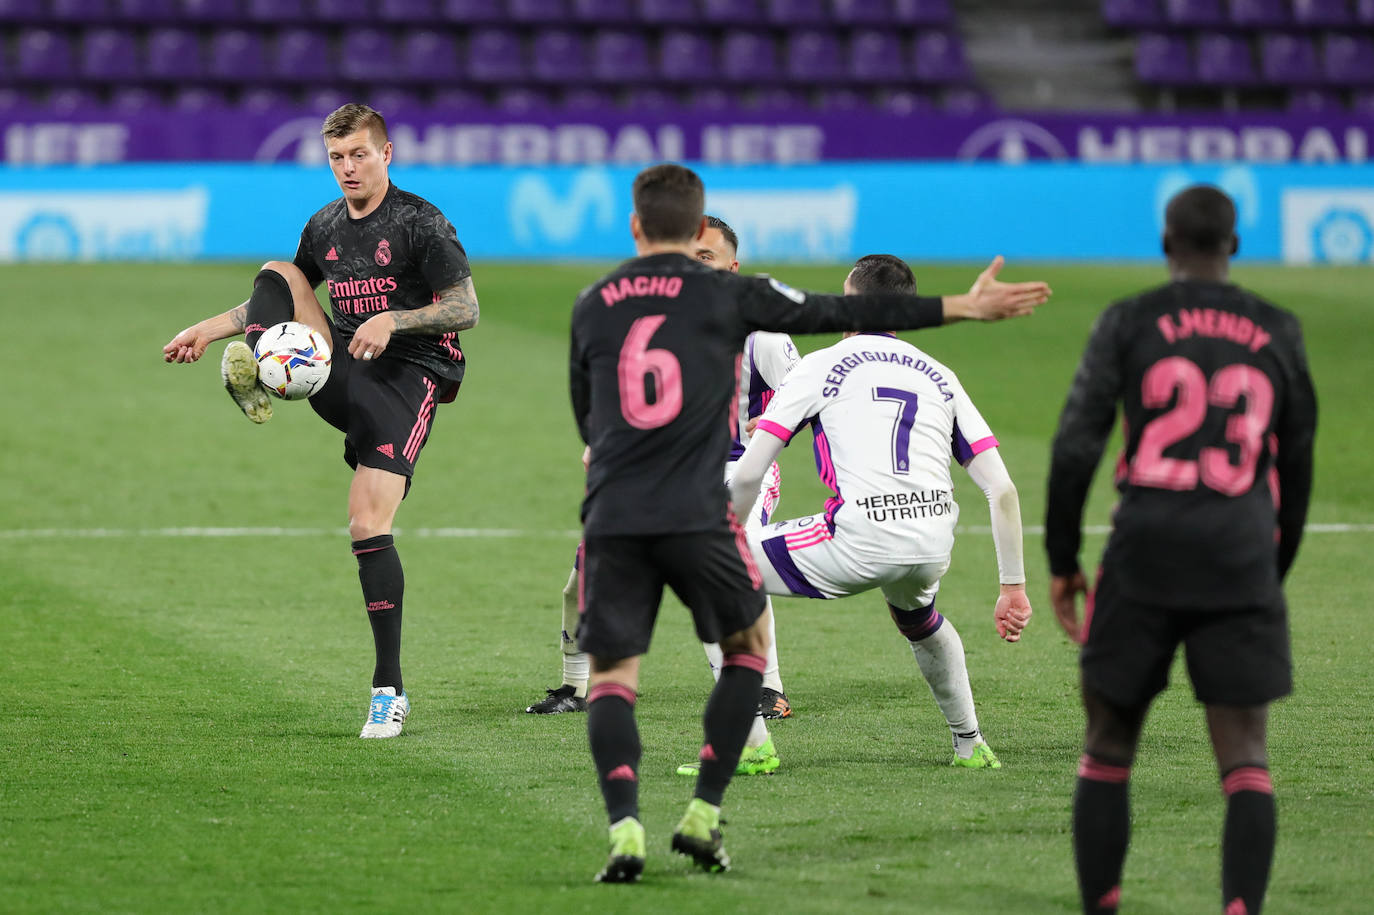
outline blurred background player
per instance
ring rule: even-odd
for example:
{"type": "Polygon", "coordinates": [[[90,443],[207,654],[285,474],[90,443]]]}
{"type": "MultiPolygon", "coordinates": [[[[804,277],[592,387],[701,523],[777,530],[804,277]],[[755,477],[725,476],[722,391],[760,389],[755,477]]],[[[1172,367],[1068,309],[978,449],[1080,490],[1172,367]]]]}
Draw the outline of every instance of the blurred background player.
{"type": "Polygon", "coordinates": [[[1112,305],[1099,317],[1077,369],[1053,444],[1046,519],[1046,544],[1052,576],[1050,594],[1056,617],[1072,639],[1081,642],[1082,695],[1088,721],[1073,806],[1074,849],[1084,912],[1116,912],[1130,829],[1128,782],[1143,724],[1153,698],[1165,687],[1175,650],[1183,643],[1195,697],[1202,702],[1227,804],[1222,843],[1222,907],[1228,915],[1259,915],[1275,848],[1276,814],[1267,758],[1267,705],[1291,691],[1290,647],[1282,582],[1295,558],[1309,504],[1316,408],[1299,322],[1295,317],[1228,281],[1229,258],[1238,251],[1233,202],[1220,189],[1198,185],[1181,191],[1168,203],[1163,244],[1171,282],[1112,305]],[[1120,496],[1097,584],[1080,623],[1075,598],[1088,589],[1078,561],[1083,506],[1120,402],[1126,443],[1115,475],[1120,496]]]}
{"type": "Polygon", "coordinates": [[[646,168],[634,179],[631,229],[638,255],[584,290],[573,308],[569,387],[575,420],[591,455],[582,514],[584,527],[583,604],[577,642],[592,658],[588,703],[588,739],[610,825],[610,853],[599,882],[637,881],[645,862],[645,830],[638,818],[638,775],[641,747],[635,715],[640,657],[648,649],[664,586],[671,586],[692,614],[699,639],[720,644],[726,659],[703,714],[704,738],[693,798],[673,834],[672,847],[711,872],[729,867],[720,830],[720,805],[757,713],[768,641],[761,578],[719,472],[729,455],[731,430],[718,422],[730,409],[742,343],[755,329],[809,333],[839,330],[932,326],[967,317],[990,318],[1028,314],[1050,294],[1046,284],[997,282],[998,258],[966,294],[942,299],[895,295],[833,296],[806,294],[772,279],[712,269],[695,259],[696,243],[705,230],[704,189],[696,174],[676,164],[646,168]]]}
{"type": "MultiPolygon", "coordinates": [[[[737,428],[725,477],[728,486],[734,463],[743,452],[750,421],[758,417],[799,355],[789,335],[757,331],[746,340],[741,368],[736,417],[737,428]]],[[[589,656],[577,649],[575,638],[578,615],[578,567],[576,562],[563,591],[560,644],[563,668],[563,683],[558,689],[546,690],[546,697],[525,709],[526,713],[545,714],[585,711],[589,656]]],[[[739,272],[738,236],[725,221],[707,214],[707,229],[696,243],[695,258],[718,269],[739,272]]],[[[792,710],[781,681],[775,641],[769,648],[760,711],[764,718],[790,717],[792,710]]],[[[774,749],[768,744],[766,728],[760,723],[751,733],[741,765],[741,774],[759,774],[774,771],[780,763],[774,749]]],[[[773,463],[760,486],[759,510],[746,519],[746,528],[766,523],[780,496],[780,469],[773,463]]],[[[723,656],[717,644],[709,643],[704,647],[714,677],[718,679],[723,656]]],[[[695,762],[679,769],[680,774],[695,774],[695,762]]],[[[774,619],[770,602],[766,611],[772,627],[774,619]]],[[[588,455],[584,452],[584,470],[588,455]]]]}
{"type": "MultiPolygon", "coordinates": [[[[734,494],[738,504],[749,497],[758,478],[799,430],[812,425],[816,458],[822,481],[832,490],[822,515],[778,523],[750,532],[750,546],[769,593],[829,599],[881,588],[897,628],[908,639],[921,671],[949,725],[955,749],[952,765],[973,768],[1001,768],[979,729],[961,640],[952,623],[934,607],[940,581],[949,565],[958,515],[949,468],[951,452],[988,498],[1001,588],[993,613],[1000,636],[1016,642],[1032,611],[1025,594],[1019,498],[997,449],[997,441],[952,371],[891,333],[861,333],[805,357],[792,372],[759,422],[753,440],[737,465],[734,494]]],[[[857,262],[843,284],[846,294],[883,293],[915,294],[915,278],[904,261],[889,255],[868,255],[857,262]]]]}
{"type": "Polygon", "coordinates": [[[452,225],[434,205],[389,183],[392,147],[382,115],[363,104],[346,104],[325,118],[322,130],[330,164],[343,196],[315,213],[304,228],[294,262],[273,261],[262,266],[249,301],[180,332],[163,349],[168,362],[195,362],[211,342],[244,333],[248,342],[232,341],[223,352],[222,373],[227,391],[252,422],[263,423],[273,412],[265,389],[258,381],[253,347],[266,328],[289,319],[309,325],[330,339],[333,356],[329,379],[309,401],[316,413],[345,434],[344,458],[354,470],[348,498],[349,530],[376,654],[369,709],[361,738],[398,737],[411,707],[401,679],[400,648],[404,575],[391,532],[395,512],[408,491],[418,456],[431,432],[436,406],[455,398],[466,366],[456,334],[477,325],[479,310],[467,258],[452,225]],[[313,290],[326,281],[330,295],[331,317],[324,315],[313,290]]]}

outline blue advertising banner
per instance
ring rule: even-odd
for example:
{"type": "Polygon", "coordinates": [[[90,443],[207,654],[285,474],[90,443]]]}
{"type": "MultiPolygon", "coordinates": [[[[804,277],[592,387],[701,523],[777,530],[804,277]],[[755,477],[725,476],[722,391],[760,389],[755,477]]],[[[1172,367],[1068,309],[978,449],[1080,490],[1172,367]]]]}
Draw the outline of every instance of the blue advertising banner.
{"type": "MultiPolygon", "coordinates": [[[[701,167],[710,210],[736,226],[748,261],[841,261],[879,250],[919,260],[981,260],[1000,253],[1015,259],[1138,259],[1158,257],[1163,205],[1174,192],[1193,182],[1209,182],[1224,188],[1238,203],[1241,258],[1298,262],[1364,263],[1374,258],[1374,175],[1361,168],[1274,166],[1092,166],[1041,164],[1012,169],[988,164],[868,164],[767,167],[701,167]]],[[[290,257],[308,216],[339,193],[330,173],[322,167],[227,165],[133,165],[0,171],[0,260],[219,259],[290,257]]],[[[393,168],[394,182],[433,201],[449,216],[473,259],[618,259],[632,254],[628,225],[633,168],[475,168],[460,169],[393,168]]]]}

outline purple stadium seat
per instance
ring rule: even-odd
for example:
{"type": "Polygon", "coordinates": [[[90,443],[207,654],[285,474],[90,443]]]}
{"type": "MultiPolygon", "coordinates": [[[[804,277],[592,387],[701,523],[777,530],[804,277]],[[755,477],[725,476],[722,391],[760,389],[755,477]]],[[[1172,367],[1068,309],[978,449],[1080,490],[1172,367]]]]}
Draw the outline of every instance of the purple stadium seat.
{"type": "Polygon", "coordinates": [[[145,87],[129,85],[115,87],[111,94],[108,107],[114,111],[129,113],[142,113],[156,110],[163,107],[163,101],[159,93],[145,87]]]}
{"type": "Polygon", "coordinates": [[[1312,114],[1338,114],[1344,112],[1345,104],[1341,91],[1327,89],[1308,88],[1294,90],[1289,93],[1286,107],[1289,112],[1312,114]]]}
{"type": "Polygon", "coordinates": [[[246,90],[239,96],[238,107],[242,110],[248,112],[272,112],[295,107],[295,102],[290,96],[281,90],[272,88],[260,87],[246,90]]]}
{"type": "Polygon", "coordinates": [[[1374,83],[1374,40],[1367,35],[1328,34],[1323,41],[1323,70],[1329,83],[1351,86],[1364,86],[1374,83]]]}
{"type": "Polygon", "coordinates": [[[854,31],[850,41],[848,74],[854,80],[871,83],[898,83],[907,81],[909,77],[900,39],[893,30],[881,30],[869,29],[854,31]]]}
{"type": "Polygon", "coordinates": [[[646,24],[657,25],[689,25],[699,22],[699,15],[694,2],[690,0],[638,0],[638,19],[646,24]]]}
{"type": "Polygon", "coordinates": [[[420,30],[402,34],[400,45],[397,79],[412,82],[446,82],[458,80],[462,72],[455,38],[447,31],[420,30]]]}
{"type": "Polygon", "coordinates": [[[926,83],[956,83],[969,81],[971,75],[961,42],[956,34],[939,31],[926,31],[917,34],[912,44],[912,74],[918,81],[926,83]]]}
{"type": "Polygon", "coordinates": [[[1136,75],[1142,82],[1161,85],[1178,85],[1192,83],[1195,79],[1191,53],[1186,38],[1180,35],[1156,33],[1141,33],[1136,42],[1135,66],[1136,75]]]}
{"type": "Polygon", "coordinates": [[[687,94],[686,101],[686,106],[691,109],[707,111],[720,111],[733,109],[739,104],[735,95],[728,90],[717,87],[703,87],[690,90],[687,94]]]}
{"type": "Polygon", "coordinates": [[[1374,26],[1374,0],[1356,0],[1355,7],[1355,19],[1358,24],[1362,26],[1374,26]]]}
{"type": "Polygon", "coordinates": [[[1103,0],[1102,9],[1104,22],[1109,26],[1119,28],[1154,28],[1163,24],[1163,14],[1158,0],[1103,0]]]}
{"type": "Polygon", "coordinates": [[[308,4],[308,8],[313,8],[314,15],[312,19],[318,27],[342,27],[355,23],[364,23],[373,17],[372,4],[367,0],[312,0],[308,4]]]}
{"type": "Polygon", "coordinates": [[[378,29],[364,28],[344,31],[339,41],[339,73],[344,79],[375,84],[391,82],[399,65],[390,33],[378,29]]]}
{"type": "Polygon", "coordinates": [[[1347,0],[1293,0],[1293,16],[1295,23],[1305,26],[1316,27],[1339,27],[1353,24],[1353,18],[1347,0]]]}
{"type": "Polygon", "coordinates": [[[681,103],[676,94],[668,90],[652,87],[635,87],[628,90],[625,95],[623,107],[630,110],[651,112],[672,111],[681,107],[681,103]]]}
{"type": "Polygon", "coordinates": [[[356,100],[353,95],[332,87],[312,87],[306,91],[304,99],[304,107],[313,113],[323,115],[330,113],[343,105],[356,100]]]}
{"type": "Polygon", "coordinates": [[[540,30],[535,35],[531,47],[532,71],[534,78],[542,82],[565,83],[583,82],[588,79],[591,72],[585,42],[579,32],[563,29],[540,30]]]}
{"type": "Polygon", "coordinates": [[[437,22],[439,17],[437,0],[383,0],[379,13],[379,19],[385,23],[416,24],[428,25],[437,22]]]}
{"type": "Polygon", "coordinates": [[[612,93],[605,89],[590,87],[577,87],[564,92],[560,101],[560,106],[563,110],[588,112],[589,111],[603,112],[612,110],[617,106],[612,93]]]}
{"type": "Polygon", "coordinates": [[[659,75],[670,82],[695,82],[711,76],[716,60],[715,49],[710,39],[701,33],[682,31],[665,31],[660,42],[659,75]]]}
{"type": "Polygon", "coordinates": [[[797,27],[824,25],[831,23],[830,9],[826,0],[764,0],[766,20],[776,26],[797,27]]]}
{"type": "Polygon", "coordinates": [[[636,83],[650,80],[654,73],[648,42],[641,32],[624,30],[606,30],[595,33],[593,39],[591,68],[593,77],[598,80],[632,85],[636,83]]]}
{"type": "Polygon", "coordinates": [[[114,82],[136,80],[140,73],[137,49],[132,33],[121,29],[102,29],[87,30],[82,45],[80,75],[87,79],[107,80],[114,82]]]}
{"type": "Polygon", "coordinates": [[[1289,21],[1289,9],[1286,0],[1229,0],[1229,15],[1232,22],[1238,26],[1248,28],[1272,28],[1287,25],[1289,21]]]}
{"type": "Polygon", "coordinates": [[[700,0],[703,20],[713,25],[725,27],[752,27],[760,25],[767,21],[764,13],[763,0],[700,0]]]}
{"type": "Polygon", "coordinates": [[[875,26],[892,25],[895,18],[891,0],[833,0],[833,18],[837,23],[847,26],[875,26]]]}
{"type": "Polygon", "coordinates": [[[173,109],[186,112],[215,110],[224,108],[228,106],[228,99],[221,90],[201,87],[182,87],[173,92],[171,103],[173,109]]]}
{"type": "Polygon", "coordinates": [[[952,86],[944,89],[940,95],[939,108],[947,113],[966,114],[995,110],[997,106],[991,96],[984,91],[974,86],[952,86]]]}
{"type": "Polygon", "coordinates": [[[721,45],[718,74],[728,81],[757,84],[777,81],[780,75],[775,42],[770,34],[762,32],[732,31],[726,33],[721,45]]]}
{"type": "Polygon", "coordinates": [[[65,115],[98,110],[103,107],[97,94],[89,89],[73,87],[61,87],[50,90],[41,105],[46,110],[59,115],[65,115]]]}
{"type": "Polygon", "coordinates": [[[418,94],[412,90],[387,87],[368,93],[366,99],[367,104],[382,113],[384,117],[389,117],[398,112],[416,112],[426,107],[418,94]]]}
{"type": "Polygon", "coordinates": [[[796,88],[774,87],[769,87],[754,94],[752,98],[748,100],[748,107],[774,112],[788,112],[806,109],[810,107],[810,103],[806,93],[796,88]]]}
{"type": "Polygon", "coordinates": [[[245,11],[246,19],[253,22],[273,24],[300,23],[308,22],[310,17],[304,0],[247,0],[245,11]]]}
{"type": "Polygon", "coordinates": [[[172,28],[159,28],[151,31],[147,36],[145,50],[146,55],[145,76],[157,80],[180,81],[202,77],[204,70],[200,42],[195,32],[186,29],[172,28]]]}
{"type": "Polygon", "coordinates": [[[58,22],[85,25],[95,24],[107,21],[111,18],[113,10],[110,0],[50,0],[49,17],[58,22]]]}
{"type": "Polygon", "coordinates": [[[566,22],[569,17],[569,9],[565,0],[508,0],[508,14],[514,22],[524,23],[558,25],[566,22]]]}
{"type": "Polygon", "coordinates": [[[1353,92],[1351,102],[1351,111],[1357,114],[1365,116],[1374,116],[1374,90],[1357,90],[1353,92]]]}
{"type": "Polygon", "coordinates": [[[44,29],[34,29],[20,32],[17,39],[15,56],[16,62],[15,72],[18,77],[30,79],[55,80],[67,79],[75,70],[75,57],[69,39],[60,32],[44,29]]]}
{"type": "Polygon", "coordinates": [[[240,29],[230,29],[216,32],[211,36],[207,74],[214,79],[234,83],[254,83],[264,78],[268,72],[268,57],[263,41],[257,32],[240,29]]]}
{"type": "Polygon", "coordinates": [[[845,62],[839,40],[831,30],[806,30],[788,33],[785,46],[784,61],[784,72],[789,82],[820,84],[843,81],[846,76],[845,62]]]}
{"type": "Polygon", "coordinates": [[[484,28],[471,31],[469,40],[467,68],[469,79],[481,83],[500,83],[519,82],[527,77],[523,42],[519,34],[513,31],[502,29],[484,28]]]}
{"type": "Polygon", "coordinates": [[[143,24],[156,24],[175,21],[181,17],[180,7],[176,0],[115,0],[115,15],[124,22],[143,24]]]}
{"type": "Polygon", "coordinates": [[[456,112],[485,109],[487,105],[486,100],[482,93],[470,89],[459,87],[445,87],[436,90],[432,96],[430,104],[432,109],[443,111],[456,112]]]}
{"type": "Polygon", "coordinates": [[[633,0],[572,0],[572,18],[579,22],[591,24],[614,25],[627,23],[635,21],[635,8],[633,0]]]}
{"type": "Polygon", "coordinates": [[[932,99],[925,93],[907,89],[881,90],[877,95],[874,104],[877,109],[885,113],[904,115],[920,111],[930,110],[934,107],[932,99]]]}
{"type": "Polygon", "coordinates": [[[441,0],[442,5],[441,16],[445,21],[466,24],[500,23],[506,21],[505,10],[502,0],[441,0]]]}
{"type": "Polygon", "coordinates": [[[554,108],[553,100],[547,91],[522,87],[508,87],[498,91],[495,101],[495,107],[502,111],[517,112],[537,112],[550,110],[554,108]]]}
{"type": "Polygon", "coordinates": [[[220,23],[237,22],[244,17],[238,0],[181,0],[182,19],[197,23],[220,23]]]}
{"type": "Polygon", "coordinates": [[[948,26],[953,25],[954,19],[949,0],[894,0],[893,12],[895,22],[901,25],[914,26],[948,26]]]}
{"type": "Polygon", "coordinates": [[[278,34],[269,69],[271,75],[279,79],[297,82],[326,81],[334,77],[335,73],[332,56],[325,36],[313,29],[285,29],[278,34]]]}
{"type": "Polygon", "coordinates": [[[1228,33],[1207,32],[1196,35],[1196,72],[1199,83],[1220,86],[1246,86],[1257,82],[1253,51],[1248,38],[1228,33]]]}
{"type": "MultiPolygon", "coordinates": [[[[41,0],[0,0],[0,21],[9,24],[46,21],[48,17],[46,6],[41,0]]],[[[15,98],[23,98],[16,94],[15,98]]]]}
{"type": "Polygon", "coordinates": [[[1315,45],[1309,37],[1300,34],[1280,33],[1269,33],[1261,36],[1260,43],[1261,74],[1266,82],[1280,86],[1307,86],[1320,84],[1323,79],[1315,45]]]}
{"type": "Polygon", "coordinates": [[[1164,0],[1165,18],[1172,25],[1193,28],[1209,28],[1229,25],[1229,18],[1222,5],[1222,0],[1164,0]]]}
{"type": "Polygon", "coordinates": [[[869,104],[866,96],[863,92],[850,88],[827,88],[816,93],[815,106],[822,111],[858,111],[866,109],[869,104]]]}

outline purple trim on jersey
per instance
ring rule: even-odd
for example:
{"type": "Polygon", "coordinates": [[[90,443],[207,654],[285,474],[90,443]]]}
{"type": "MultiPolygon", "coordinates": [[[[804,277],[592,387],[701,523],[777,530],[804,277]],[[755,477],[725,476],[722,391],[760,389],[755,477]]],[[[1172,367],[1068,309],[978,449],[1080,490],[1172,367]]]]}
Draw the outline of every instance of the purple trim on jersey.
{"type": "Polygon", "coordinates": [[[756,427],[756,432],[761,431],[767,432],[777,437],[785,443],[789,442],[795,432],[769,420],[761,419],[756,427]]]}
{"type": "Polygon", "coordinates": [[[967,465],[976,455],[999,445],[995,436],[989,435],[970,444],[963,434],[956,420],[953,427],[952,442],[952,453],[955,459],[962,465],[967,465]]]}
{"type": "Polygon", "coordinates": [[[819,418],[812,419],[814,439],[813,446],[818,471],[821,481],[835,494],[826,500],[824,518],[829,529],[833,533],[835,526],[835,515],[844,503],[839,487],[828,440],[819,418]]]}
{"type": "Polygon", "coordinates": [[[791,559],[786,542],[785,534],[762,541],[762,546],[765,554],[791,593],[812,598],[825,599],[825,595],[813,586],[791,559]]]}

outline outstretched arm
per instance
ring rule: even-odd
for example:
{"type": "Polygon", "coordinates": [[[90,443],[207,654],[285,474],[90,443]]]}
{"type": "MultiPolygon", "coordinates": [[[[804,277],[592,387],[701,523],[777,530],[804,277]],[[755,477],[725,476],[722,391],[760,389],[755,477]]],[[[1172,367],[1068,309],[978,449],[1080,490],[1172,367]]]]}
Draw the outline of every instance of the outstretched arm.
{"type": "Polygon", "coordinates": [[[967,294],[942,297],[945,324],[961,320],[992,321],[1033,314],[1034,308],[1047,301],[1051,293],[1049,285],[1042,281],[1007,283],[996,279],[1006,261],[999,254],[976,279],[967,294]]]}
{"type": "Polygon", "coordinates": [[[994,611],[995,623],[1000,636],[1011,643],[1019,640],[1021,631],[1028,625],[1032,611],[1025,589],[1022,531],[1018,493],[996,448],[990,448],[974,456],[966,466],[969,475],[983,491],[989,503],[993,536],[999,571],[1000,593],[994,611]]]}
{"type": "Polygon", "coordinates": [[[429,305],[414,309],[382,312],[372,317],[358,328],[349,344],[349,352],[356,358],[367,351],[374,358],[384,351],[393,334],[439,335],[467,330],[477,325],[479,318],[479,306],[471,277],[467,277],[439,292],[436,301],[429,305]]]}
{"type": "Polygon", "coordinates": [[[767,470],[786,444],[781,438],[764,429],[755,432],[742,456],[735,466],[731,487],[731,498],[737,519],[745,519],[752,513],[762,481],[767,470]]]}
{"type": "Polygon", "coordinates": [[[210,343],[243,333],[247,318],[247,301],[225,312],[205,319],[177,334],[163,347],[164,361],[170,363],[191,363],[201,358],[210,343]]]}

